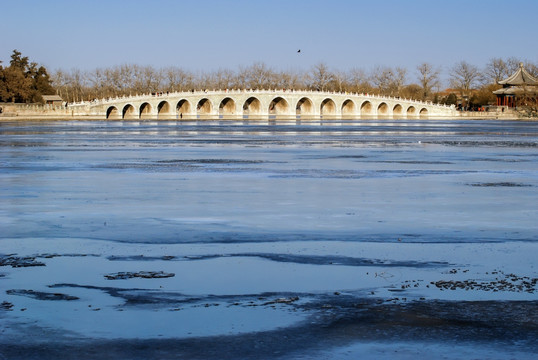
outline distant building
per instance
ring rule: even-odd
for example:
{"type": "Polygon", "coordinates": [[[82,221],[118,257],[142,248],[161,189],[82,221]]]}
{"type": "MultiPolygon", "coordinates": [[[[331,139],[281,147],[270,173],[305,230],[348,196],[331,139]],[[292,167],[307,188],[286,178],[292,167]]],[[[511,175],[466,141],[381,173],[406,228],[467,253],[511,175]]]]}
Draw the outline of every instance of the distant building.
{"type": "Polygon", "coordinates": [[[497,106],[515,107],[523,101],[529,99],[535,103],[538,97],[538,80],[527,72],[524,68],[521,62],[518,70],[511,76],[504,80],[497,82],[504,87],[493,92],[497,98],[497,106]]]}
{"type": "Polygon", "coordinates": [[[63,105],[64,101],[60,96],[56,95],[43,95],[42,97],[47,105],[50,105],[59,106],[63,105]]]}

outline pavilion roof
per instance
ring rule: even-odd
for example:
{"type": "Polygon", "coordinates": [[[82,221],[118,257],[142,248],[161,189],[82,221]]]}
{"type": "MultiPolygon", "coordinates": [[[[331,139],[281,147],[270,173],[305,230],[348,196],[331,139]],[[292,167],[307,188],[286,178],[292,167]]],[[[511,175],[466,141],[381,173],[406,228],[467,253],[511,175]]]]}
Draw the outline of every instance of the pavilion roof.
{"type": "Polygon", "coordinates": [[[538,86],[538,79],[529,74],[524,68],[521,62],[518,70],[512,75],[506,79],[498,82],[499,84],[504,85],[516,86],[521,85],[534,85],[538,86]]]}
{"type": "Polygon", "coordinates": [[[492,94],[501,95],[510,95],[529,94],[538,94],[538,89],[522,88],[524,87],[518,86],[514,86],[512,87],[502,88],[492,92],[494,93],[492,94]]]}

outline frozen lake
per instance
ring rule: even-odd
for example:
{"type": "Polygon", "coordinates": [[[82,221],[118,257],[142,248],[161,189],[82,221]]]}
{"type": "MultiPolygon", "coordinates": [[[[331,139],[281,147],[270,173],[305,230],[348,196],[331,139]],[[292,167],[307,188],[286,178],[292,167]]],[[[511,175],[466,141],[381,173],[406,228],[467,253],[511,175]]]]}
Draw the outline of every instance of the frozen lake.
{"type": "Polygon", "coordinates": [[[66,351],[84,359],[108,350],[124,358],[333,358],[413,358],[436,354],[456,359],[470,357],[531,359],[538,350],[537,290],[538,221],[538,123],[518,121],[401,120],[341,121],[92,121],[0,122],[0,333],[0,358],[62,358],[66,351]],[[459,351],[447,354],[447,342],[459,351]],[[51,344],[45,353],[40,345],[51,344]]]}

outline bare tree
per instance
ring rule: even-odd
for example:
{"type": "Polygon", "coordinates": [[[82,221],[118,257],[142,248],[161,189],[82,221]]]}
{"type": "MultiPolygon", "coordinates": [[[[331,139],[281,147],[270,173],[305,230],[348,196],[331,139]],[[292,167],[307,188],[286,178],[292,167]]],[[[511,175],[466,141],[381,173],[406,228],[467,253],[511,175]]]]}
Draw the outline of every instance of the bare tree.
{"type": "Polygon", "coordinates": [[[435,67],[431,64],[426,62],[417,66],[418,76],[418,81],[422,88],[422,92],[421,96],[423,100],[428,99],[432,92],[432,89],[440,85],[440,69],[435,67]]]}
{"type": "Polygon", "coordinates": [[[163,78],[161,69],[156,69],[151,66],[145,66],[142,70],[142,76],[141,80],[144,87],[143,91],[148,93],[155,92],[159,91],[162,87],[163,78]]]}
{"type": "Polygon", "coordinates": [[[87,76],[88,82],[90,89],[89,89],[92,96],[96,96],[93,94],[98,94],[101,96],[108,96],[110,95],[106,93],[104,86],[104,77],[103,70],[99,68],[97,68],[92,72],[88,72],[86,76],[87,76]]]}
{"type": "Polygon", "coordinates": [[[291,89],[298,90],[303,88],[305,83],[304,78],[304,74],[300,74],[294,71],[282,71],[277,73],[275,77],[275,87],[281,89],[291,89]]]}
{"type": "Polygon", "coordinates": [[[275,72],[264,63],[262,62],[257,62],[245,68],[240,68],[238,75],[238,79],[241,84],[246,88],[255,89],[268,89],[275,85],[275,72]]]}
{"type": "Polygon", "coordinates": [[[380,93],[384,94],[388,94],[389,92],[391,82],[394,75],[391,68],[387,67],[376,66],[371,72],[370,77],[372,84],[380,93]]]}
{"type": "Polygon", "coordinates": [[[346,73],[342,71],[334,71],[333,73],[333,77],[331,89],[332,90],[336,91],[341,92],[348,88],[348,78],[346,73]]]}
{"type": "Polygon", "coordinates": [[[329,85],[334,79],[334,74],[330,71],[328,67],[325,63],[321,62],[313,66],[307,76],[310,89],[321,91],[327,91],[329,85]]]}
{"type": "Polygon", "coordinates": [[[405,68],[398,67],[394,69],[393,68],[384,66],[384,67],[379,66],[374,68],[371,74],[371,80],[374,86],[378,89],[381,94],[386,95],[395,96],[399,96],[401,90],[405,83],[407,71],[405,68]]]}
{"type": "Polygon", "coordinates": [[[137,75],[136,70],[138,66],[134,64],[124,64],[118,67],[118,72],[119,82],[123,91],[123,95],[130,95],[137,92],[135,88],[136,80],[137,75]]]}
{"type": "Polygon", "coordinates": [[[192,74],[189,73],[180,68],[176,67],[168,67],[162,70],[163,76],[163,80],[165,87],[166,91],[172,92],[179,91],[184,91],[192,87],[192,74]]]}
{"type": "Polygon", "coordinates": [[[359,93],[366,93],[371,92],[373,86],[369,83],[369,79],[367,75],[364,70],[357,68],[352,68],[347,75],[348,83],[349,81],[350,90],[359,93]]]}
{"type": "Polygon", "coordinates": [[[402,67],[396,67],[395,70],[395,76],[393,82],[394,91],[391,95],[395,96],[400,96],[401,94],[402,88],[404,87],[406,80],[407,73],[407,69],[402,67]]]}
{"type": "Polygon", "coordinates": [[[85,92],[87,87],[85,74],[80,70],[75,68],[71,70],[71,72],[67,78],[69,83],[72,90],[72,101],[80,101],[84,100],[85,92]]]}
{"type": "Polygon", "coordinates": [[[410,84],[408,85],[403,87],[399,95],[409,99],[419,99],[423,97],[423,87],[417,84],[410,84]]]}
{"type": "Polygon", "coordinates": [[[486,83],[497,83],[501,80],[506,79],[518,70],[521,63],[523,63],[525,68],[530,74],[534,76],[538,76],[538,66],[530,61],[523,61],[516,57],[511,57],[505,60],[501,58],[492,58],[486,65],[484,72],[485,77],[488,82],[486,83]]]}
{"type": "Polygon", "coordinates": [[[511,75],[517,71],[520,65],[521,62],[522,64],[522,60],[516,57],[511,57],[506,60],[507,68],[507,72],[506,77],[507,77],[511,75]]]}
{"type": "Polygon", "coordinates": [[[538,63],[534,63],[528,62],[525,65],[525,69],[534,77],[538,77],[538,63]]]}
{"type": "Polygon", "coordinates": [[[462,94],[468,94],[469,90],[473,88],[477,84],[481,77],[478,67],[475,66],[464,61],[461,61],[453,66],[450,71],[450,78],[451,86],[462,91],[462,94]]]}
{"type": "Polygon", "coordinates": [[[215,87],[217,89],[228,89],[233,88],[235,87],[237,82],[235,72],[229,69],[219,69],[212,75],[214,75],[215,87]]]}
{"type": "Polygon", "coordinates": [[[105,74],[105,78],[107,82],[106,86],[113,90],[117,95],[125,95],[129,93],[132,86],[133,81],[132,68],[135,65],[127,64],[124,64],[110,68],[104,69],[105,74]]]}
{"type": "Polygon", "coordinates": [[[394,73],[390,67],[386,67],[376,66],[371,72],[370,78],[373,85],[380,93],[384,94],[388,94],[390,91],[390,87],[394,73]]]}
{"type": "Polygon", "coordinates": [[[502,80],[508,76],[509,76],[508,64],[501,58],[492,58],[486,65],[484,71],[484,75],[485,83],[493,83],[495,84],[502,80]]]}
{"type": "Polygon", "coordinates": [[[65,100],[68,101],[69,97],[69,85],[67,79],[67,75],[63,70],[59,69],[52,73],[51,78],[53,87],[56,88],[59,95],[61,97],[65,100]]]}

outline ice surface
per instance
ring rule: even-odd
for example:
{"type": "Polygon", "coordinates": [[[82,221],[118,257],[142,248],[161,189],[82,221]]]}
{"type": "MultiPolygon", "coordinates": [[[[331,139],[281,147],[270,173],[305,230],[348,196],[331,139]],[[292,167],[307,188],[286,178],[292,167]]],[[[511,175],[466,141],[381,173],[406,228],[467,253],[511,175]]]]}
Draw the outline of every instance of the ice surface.
{"type": "MultiPolygon", "coordinates": [[[[443,354],[445,340],[460,349],[462,356],[492,357],[496,354],[525,358],[536,350],[529,339],[536,338],[538,322],[528,314],[536,308],[538,188],[537,128],[535,123],[487,121],[379,121],[371,122],[338,121],[264,122],[30,122],[0,123],[0,268],[0,355],[21,351],[34,359],[33,346],[53,339],[81,356],[86,342],[117,341],[105,348],[136,349],[136,342],[178,338],[186,357],[197,358],[185,349],[229,349],[230,342],[242,344],[229,357],[324,358],[361,355],[371,358],[409,358],[430,352],[443,354]],[[408,325],[417,335],[416,341],[407,338],[401,327],[379,325],[377,321],[389,323],[418,312],[428,313],[437,309],[441,317],[431,331],[421,332],[421,315],[408,325]],[[164,271],[174,277],[108,280],[106,274],[164,271]],[[508,309],[506,324],[513,320],[509,331],[489,310],[501,307],[508,309]],[[381,309],[395,318],[363,319],[364,314],[382,314],[381,309]],[[453,325],[453,319],[463,319],[474,326],[453,325]],[[504,352],[491,353],[489,346],[503,347],[504,352]],[[474,310],[467,313],[461,305],[469,302],[474,310]],[[463,336],[469,341],[463,345],[453,342],[463,336]],[[246,351],[253,340],[258,352],[246,351]],[[281,338],[295,338],[286,347],[281,338]],[[401,339],[390,346],[382,342],[401,339]]],[[[200,358],[220,358],[217,350],[200,358]]],[[[177,350],[170,342],[162,347],[177,350]]]]}

